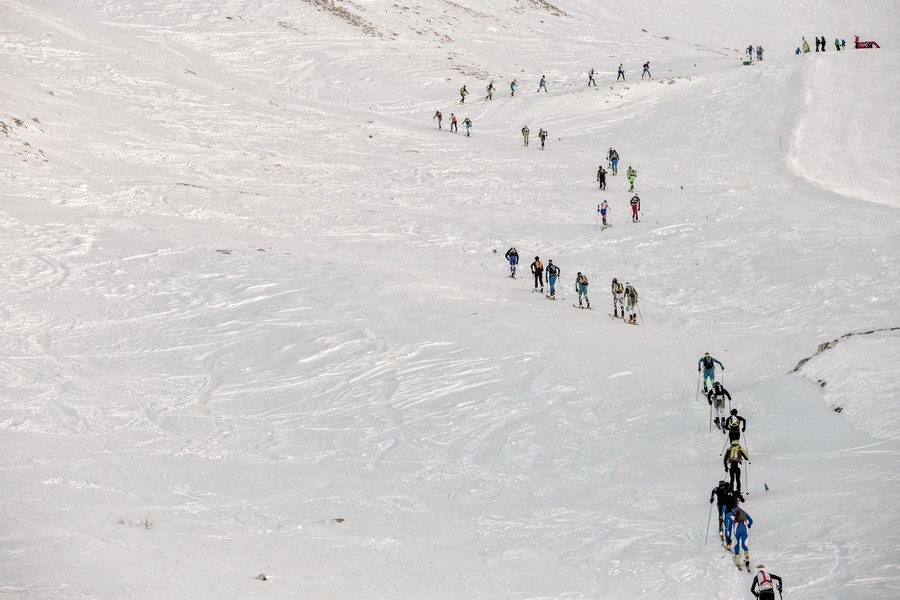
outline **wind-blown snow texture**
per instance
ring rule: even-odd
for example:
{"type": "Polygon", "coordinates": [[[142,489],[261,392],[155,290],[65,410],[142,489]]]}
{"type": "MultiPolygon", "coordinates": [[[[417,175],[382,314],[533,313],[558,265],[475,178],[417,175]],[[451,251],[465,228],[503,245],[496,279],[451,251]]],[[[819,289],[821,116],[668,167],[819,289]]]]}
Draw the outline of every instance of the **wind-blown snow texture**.
{"type": "Polygon", "coordinates": [[[13,0],[0,7],[4,60],[0,109],[0,317],[0,444],[0,597],[37,599],[138,598],[496,599],[749,598],[750,575],[737,573],[714,538],[705,544],[709,492],[721,476],[721,435],[708,433],[708,405],[696,399],[696,361],[707,350],[726,364],[725,382],[748,425],[752,560],[783,576],[791,600],[894,598],[900,595],[896,336],[853,338],[786,375],[821,343],[851,332],[900,325],[900,218],[898,214],[897,11],[891,1],[757,3],[553,0],[374,2],[113,1],[45,2],[13,0]],[[560,265],[563,301],[552,303],[506,275],[502,255],[509,246],[560,265]],[[593,175],[610,145],[637,171],[643,222],[628,224],[626,178],[610,177],[608,193],[598,193],[593,175]],[[639,288],[644,326],[631,328],[606,317],[614,275],[639,288]],[[801,36],[854,37],[881,41],[883,49],[793,56],[801,36]],[[472,138],[435,130],[436,109],[474,120],[472,138]],[[594,312],[571,309],[575,272],[588,275],[594,312]],[[766,61],[744,68],[739,58],[748,43],[766,47],[766,61]],[[610,201],[613,228],[595,232],[596,204],[610,201]],[[519,130],[528,123],[534,143],[523,149],[519,130]],[[550,130],[546,151],[536,149],[540,127],[550,130]],[[645,60],[651,60],[653,81],[638,80],[645,60]],[[629,80],[614,83],[618,62],[625,62],[629,80]],[[590,67],[599,71],[597,89],[585,88],[590,67]],[[550,93],[535,93],[541,73],[547,75],[550,93]],[[492,103],[482,99],[490,80],[497,86],[492,103]],[[456,104],[463,83],[471,94],[465,106],[456,104]]]}

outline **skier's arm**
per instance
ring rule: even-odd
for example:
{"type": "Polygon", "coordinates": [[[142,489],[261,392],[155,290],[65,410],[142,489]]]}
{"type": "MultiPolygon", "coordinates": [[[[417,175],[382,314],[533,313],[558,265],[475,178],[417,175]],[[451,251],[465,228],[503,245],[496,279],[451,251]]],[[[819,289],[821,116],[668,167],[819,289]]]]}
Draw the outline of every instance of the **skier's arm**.
{"type": "Polygon", "coordinates": [[[728,456],[729,452],[726,449],[726,453],[723,456],[723,468],[724,466],[726,473],[728,470],[728,456]]]}
{"type": "Polygon", "coordinates": [[[723,371],[724,369],[724,365],[717,359],[713,359],[714,363],[717,363],[720,367],[723,371]]]}
{"type": "Polygon", "coordinates": [[[758,577],[755,576],[753,579],[750,590],[751,590],[751,592],[754,596],[758,596],[758,594],[756,590],[757,586],[757,581],[758,577]]]}
{"type": "Polygon", "coordinates": [[[717,487],[712,490],[709,502],[712,504],[716,495],[716,493],[719,488],[717,487]]]}
{"type": "Polygon", "coordinates": [[[741,424],[741,431],[744,432],[745,432],[746,428],[746,420],[742,417],[738,416],[739,420],[741,424]]]}
{"type": "Polygon", "coordinates": [[[769,573],[769,575],[773,581],[776,581],[778,585],[777,586],[777,590],[781,593],[783,589],[783,586],[782,579],[780,576],[769,573]]]}
{"type": "Polygon", "coordinates": [[[701,357],[698,361],[698,372],[702,371],[701,370],[701,366],[703,362],[703,358],[701,357]]]}
{"type": "Polygon", "coordinates": [[[732,399],[729,392],[723,388],[722,390],[724,395],[725,395],[730,403],[732,399]]]}
{"type": "Polygon", "coordinates": [[[707,396],[708,400],[708,404],[712,404],[713,397],[715,393],[715,391],[711,389],[708,393],[707,396]]]}
{"type": "Polygon", "coordinates": [[[750,458],[746,450],[742,447],[741,448],[741,454],[745,457],[743,458],[747,459],[749,462],[750,458]]]}

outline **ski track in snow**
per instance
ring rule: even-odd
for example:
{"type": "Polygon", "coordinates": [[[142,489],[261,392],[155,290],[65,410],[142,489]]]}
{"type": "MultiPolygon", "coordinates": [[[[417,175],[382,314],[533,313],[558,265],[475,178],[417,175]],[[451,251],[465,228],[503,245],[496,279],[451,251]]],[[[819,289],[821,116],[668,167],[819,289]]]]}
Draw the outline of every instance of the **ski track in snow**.
{"type": "MultiPolygon", "coordinates": [[[[704,522],[724,440],[708,432],[709,406],[696,398],[695,359],[709,350],[726,364],[724,382],[747,419],[752,557],[783,576],[791,599],[892,598],[898,594],[897,480],[895,335],[848,341],[791,375],[780,375],[822,342],[853,330],[897,325],[900,222],[895,211],[897,118],[893,51],[790,55],[812,3],[776,3],[769,18],[748,7],[636,2],[628,12],[582,0],[554,1],[567,16],[511,0],[488,6],[468,0],[317,11],[329,3],[38,3],[15,0],[1,10],[6,55],[0,147],[9,160],[0,169],[0,268],[4,272],[0,426],[3,432],[0,597],[74,600],[84,598],[736,598],[748,595],[749,574],[738,574],[704,522]],[[535,254],[561,265],[560,297],[567,299],[577,270],[589,276],[593,313],[531,294],[527,266],[535,254]],[[627,328],[605,316],[613,275],[639,287],[644,326],[627,328]],[[592,176],[609,145],[620,150],[622,172],[600,193],[592,176]],[[768,46],[767,62],[738,68],[735,33],[768,46]],[[474,120],[473,138],[433,129],[437,109],[474,120]],[[628,224],[627,166],[637,167],[643,222],[628,224]],[[550,130],[546,151],[522,147],[522,125],[550,130]],[[514,244],[523,258],[522,281],[507,279],[502,254],[514,244]],[[886,76],[866,101],[833,92],[836,80],[860,89],[886,76]],[[596,204],[607,198],[613,228],[595,232],[596,204]],[[633,80],[647,57],[653,61],[654,81],[633,80]],[[590,62],[599,70],[597,90],[583,87],[590,62]],[[627,62],[629,81],[613,84],[619,61],[627,62]],[[534,93],[541,72],[551,81],[548,95],[534,93]],[[483,101],[483,88],[493,78],[496,100],[483,101]],[[463,82],[472,94],[465,105],[455,104],[463,82]],[[519,98],[507,97],[512,76],[520,80],[519,98]]],[[[833,8],[832,29],[849,20],[884,41],[897,38],[889,2],[851,3],[833,8]]]]}

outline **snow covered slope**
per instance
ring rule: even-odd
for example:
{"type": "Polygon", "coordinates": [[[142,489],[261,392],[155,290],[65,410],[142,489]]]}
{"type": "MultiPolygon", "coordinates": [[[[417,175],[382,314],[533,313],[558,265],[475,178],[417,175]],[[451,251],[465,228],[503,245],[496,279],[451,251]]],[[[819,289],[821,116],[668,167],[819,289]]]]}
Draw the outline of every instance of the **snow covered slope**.
{"type": "Polygon", "coordinates": [[[773,2],[767,14],[729,3],[423,0],[414,4],[340,1],[13,2],[0,6],[5,65],[0,74],[0,248],[2,252],[0,387],[0,597],[74,600],[88,598],[749,598],[749,575],[737,573],[714,538],[705,544],[709,492],[721,476],[722,435],[709,432],[709,406],[697,397],[696,360],[707,350],[726,364],[725,384],[748,423],[751,551],[784,579],[790,599],[894,598],[899,588],[896,421],[884,406],[897,402],[891,339],[834,349],[799,374],[784,374],[821,344],[851,331],[898,326],[900,279],[896,154],[896,8],[892,2],[819,2],[814,21],[804,3],[773,2]],[[531,292],[529,278],[509,279],[501,256],[509,246],[562,267],[559,302],[531,292]],[[600,194],[593,176],[611,145],[637,170],[643,222],[627,223],[629,193],[622,175],[600,194]],[[793,56],[800,35],[852,38],[856,33],[882,41],[883,50],[793,56]],[[644,325],[630,328],[606,316],[613,276],[638,286],[644,325]],[[857,104],[848,92],[824,107],[814,99],[841,78],[858,87],[878,80],[877,93],[857,104]],[[474,121],[472,138],[437,130],[431,117],[439,109],[474,121]],[[575,272],[589,277],[593,312],[572,309],[575,272]],[[547,150],[522,146],[520,128],[549,129],[547,150]],[[767,47],[765,62],[740,67],[740,48],[751,42],[767,47]],[[610,202],[613,228],[596,231],[597,203],[610,202]],[[877,403],[853,397],[875,380],[886,393],[877,403]],[[871,137],[866,157],[854,151],[835,175],[840,147],[860,148],[871,137]],[[651,60],[654,80],[638,80],[644,61],[651,60]],[[585,87],[589,68],[598,69],[599,87],[585,87]],[[548,75],[549,94],[535,92],[541,73],[548,75]],[[489,81],[498,86],[493,102],[482,99],[489,81]],[[614,82],[621,61],[629,79],[614,82]],[[472,95],[457,105],[463,83],[472,95]]]}

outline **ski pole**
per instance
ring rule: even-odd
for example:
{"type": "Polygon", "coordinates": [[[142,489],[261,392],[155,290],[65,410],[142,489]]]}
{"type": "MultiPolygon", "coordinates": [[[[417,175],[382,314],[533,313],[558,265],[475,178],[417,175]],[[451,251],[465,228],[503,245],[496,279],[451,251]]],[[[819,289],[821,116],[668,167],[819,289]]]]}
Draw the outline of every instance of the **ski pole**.
{"type": "Polygon", "coordinates": [[[698,378],[696,394],[696,400],[699,401],[700,378],[702,376],[698,368],[698,378]]]}
{"type": "Polygon", "coordinates": [[[720,456],[722,456],[723,455],[727,445],[728,445],[728,440],[727,438],[723,444],[722,450],[720,452],[720,456]]]}
{"type": "Polygon", "coordinates": [[[749,478],[749,469],[750,461],[748,460],[746,468],[746,484],[747,494],[749,494],[750,483],[749,478]]]}
{"type": "Polygon", "coordinates": [[[705,546],[708,542],[708,534],[711,520],[712,504],[711,502],[709,512],[707,526],[705,541],[705,546]]]}
{"type": "Polygon", "coordinates": [[[600,207],[599,203],[597,209],[598,215],[597,222],[595,225],[595,231],[596,231],[599,225],[600,220],[601,216],[600,211],[600,207]]]}
{"type": "Polygon", "coordinates": [[[638,305],[636,305],[636,309],[637,307],[638,314],[641,320],[641,324],[643,325],[644,323],[640,309],[638,305]]]}
{"type": "Polygon", "coordinates": [[[744,440],[744,447],[748,454],[749,454],[749,449],[748,444],[746,441],[746,435],[744,431],[742,431],[742,435],[744,440]]]}

